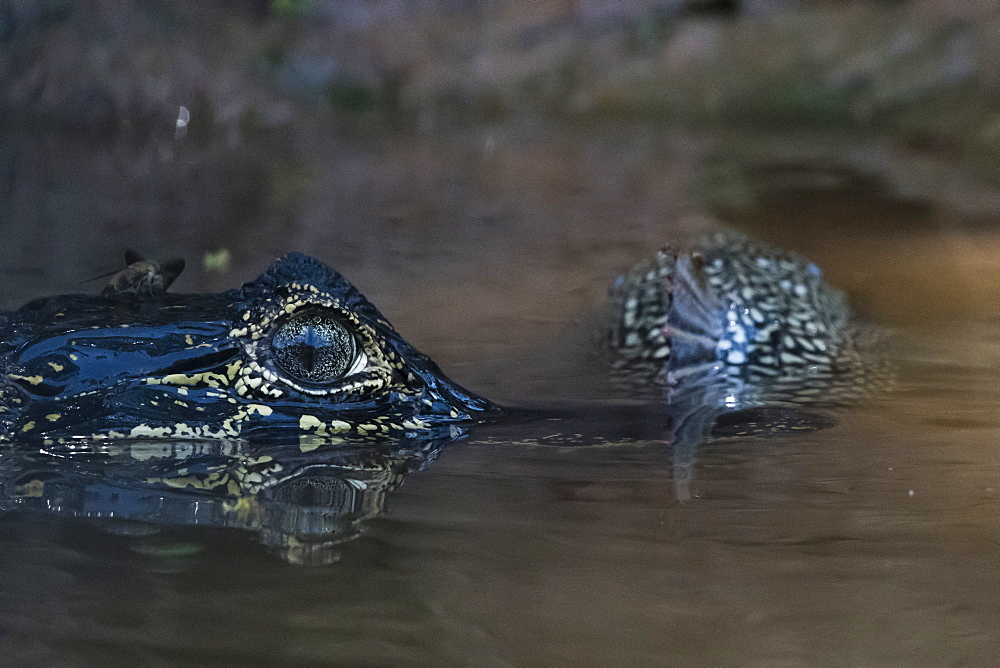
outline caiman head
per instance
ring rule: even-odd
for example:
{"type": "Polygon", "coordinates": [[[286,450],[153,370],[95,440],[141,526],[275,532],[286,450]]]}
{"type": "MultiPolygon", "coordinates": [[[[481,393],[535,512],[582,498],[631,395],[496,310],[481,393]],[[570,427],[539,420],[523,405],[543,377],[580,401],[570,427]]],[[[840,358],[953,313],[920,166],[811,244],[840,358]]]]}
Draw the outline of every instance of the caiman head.
{"type": "Polygon", "coordinates": [[[114,277],[102,296],[66,295],[36,300],[13,312],[0,312],[0,438],[10,441],[106,437],[143,438],[263,438],[305,434],[317,442],[454,437],[465,425],[497,415],[499,408],[450,381],[432,360],[408,344],[385,318],[349,281],[317,259],[293,253],[277,261],[263,275],[239,288],[216,294],[166,294],[172,276],[156,281],[156,263],[134,264],[114,277]]]}

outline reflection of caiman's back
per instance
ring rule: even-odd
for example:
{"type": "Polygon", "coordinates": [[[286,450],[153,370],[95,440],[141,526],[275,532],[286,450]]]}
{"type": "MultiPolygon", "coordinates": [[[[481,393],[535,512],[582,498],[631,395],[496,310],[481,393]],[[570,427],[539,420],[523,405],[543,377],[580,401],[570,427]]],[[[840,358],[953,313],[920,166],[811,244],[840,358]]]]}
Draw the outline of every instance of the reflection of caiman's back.
{"type": "Polygon", "coordinates": [[[773,403],[804,402],[838,403],[855,400],[871,393],[888,379],[887,367],[875,352],[881,331],[856,321],[842,294],[826,285],[817,266],[792,252],[783,251],[739,233],[723,232],[703,238],[681,252],[661,251],[653,262],[641,264],[618,283],[613,294],[613,317],[609,336],[616,369],[620,377],[669,385],[676,391],[699,387],[703,399],[714,399],[720,408],[732,409],[773,403]]]}

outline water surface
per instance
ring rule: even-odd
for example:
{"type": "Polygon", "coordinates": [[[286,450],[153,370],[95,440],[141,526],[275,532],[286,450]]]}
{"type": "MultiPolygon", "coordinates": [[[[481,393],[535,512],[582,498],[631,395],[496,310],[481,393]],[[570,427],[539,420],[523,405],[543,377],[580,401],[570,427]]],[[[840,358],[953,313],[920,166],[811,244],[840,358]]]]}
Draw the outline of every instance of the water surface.
{"type": "Polygon", "coordinates": [[[19,662],[198,661],[531,664],[572,663],[985,663],[994,658],[1000,624],[1000,415],[998,403],[1000,237],[993,221],[1000,189],[942,157],[918,154],[871,137],[735,136],[647,127],[557,128],[530,126],[481,127],[389,136],[329,130],[299,137],[181,142],[169,138],[100,140],[55,134],[8,133],[0,138],[0,305],[11,308],[34,296],[99,288],[78,281],[117,267],[125,248],[190,259],[177,291],[220,290],[251,278],[280,253],[303,249],[342,271],[422,350],[462,384],[504,404],[549,408],[553,418],[476,429],[463,441],[389,461],[391,480],[369,467],[363,494],[339,484],[330,457],[308,452],[302,466],[327,465],[328,480],[309,487],[300,511],[277,492],[254,506],[225,510],[202,497],[183,511],[148,511],[142,518],[112,518],[96,491],[41,508],[24,488],[0,518],[0,647],[19,662]],[[680,504],[673,494],[671,453],[656,431],[661,409],[608,384],[593,342],[607,285],[630,263],[707,227],[710,214],[811,257],[869,318],[896,331],[897,388],[871,404],[839,410],[835,428],[765,439],[721,439],[700,449],[693,500],[680,504]],[[290,521],[329,538],[314,560],[265,532],[290,521]],[[225,247],[233,259],[224,273],[207,270],[201,256],[225,247]]]}

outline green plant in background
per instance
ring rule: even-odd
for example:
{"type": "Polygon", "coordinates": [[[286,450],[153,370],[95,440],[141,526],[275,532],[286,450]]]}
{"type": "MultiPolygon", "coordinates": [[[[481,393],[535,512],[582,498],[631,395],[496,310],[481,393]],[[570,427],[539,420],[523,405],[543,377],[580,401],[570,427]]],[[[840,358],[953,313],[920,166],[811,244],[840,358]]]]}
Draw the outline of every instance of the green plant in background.
{"type": "Polygon", "coordinates": [[[988,117],[977,127],[969,131],[963,147],[965,156],[995,171],[1000,169],[1000,113],[988,117]]]}
{"type": "Polygon", "coordinates": [[[752,186],[748,177],[746,164],[731,156],[716,155],[707,159],[703,165],[695,185],[695,194],[700,203],[709,211],[718,212],[744,208],[752,202],[754,195],[752,186]]]}
{"type": "Polygon", "coordinates": [[[635,21],[626,37],[626,44],[629,51],[633,53],[650,53],[662,46],[672,33],[676,22],[672,13],[661,7],[655,7],[641,14],[635,21]]]}
{"type": "Polygon", "coordinates": [[[812,77],[806,74],[784,78],[779,74],[773,78],[764,77],[751,88],[737,89],[726,112],[733,117],[757,117],[775,122],[796,122],[804,124],[827,124],[844,122],[849,119],[849,99],[842,90],[828,84],[818,77],[812,77]]]}
{"type": "Polygon", "coordinates": [[[328,99],[333,107],[345,111],[361,111],[373,108],[377,100],[374,92],[371,88],[348,76],[344,75],[331,82],[328,88],[328,99]]]}
{"type": "Polygon", "coordinates": [[[272,15],[277,17],[286,18],[300,18],[309,13],[315,7],[315,0],[271,0],[270,5],[272,15]]]}

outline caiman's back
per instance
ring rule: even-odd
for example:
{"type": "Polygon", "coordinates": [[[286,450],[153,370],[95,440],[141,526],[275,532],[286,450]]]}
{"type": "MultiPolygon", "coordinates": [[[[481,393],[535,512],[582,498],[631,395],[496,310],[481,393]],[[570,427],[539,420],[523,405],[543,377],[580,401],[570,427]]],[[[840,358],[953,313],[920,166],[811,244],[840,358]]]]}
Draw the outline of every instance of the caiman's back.
{"type": "MultiPolygon", "coordinates": [[[[892,371],[881,350],[884,331],[861,321],[852,312],[843,295],[826,284],[818,267],[802,257],[733,231],[706,236],[680,251],[662,250],[652,262],[641,264],[619,282],[613,293],[609,341],[614,375],[629,386],[664,391],[670,410],[675,455],[689,471],[679,477],[689,479],[694,448],[706,439],[721,415],[770,407],[846,404],[869,397],[889,383],[892,371]]],[[[767,419],[785,423],[793,429],[808,428],[799,410],[769,411],[767,419]]],[[[749,426],[748,431],[780,431],[782,424],[749,426]]]]}
{"type": "Polygon", "coordinates": [[[839,403],[867,396],[888,378],[888,369],[878,353],[878,344],[885,338],[882,330],[856,319],[843,294],[826,284],[818,267],[802,257],[736,232],[721,232],[702,238],[678,253],[664,248],[653,262],[638,265],[613,291],[613,316],[608,338],[617,375],[676,388],[689,378],[701,384],[717,381],[728,389],[723,407],[738,408],[777,402],[839,403]]]}

